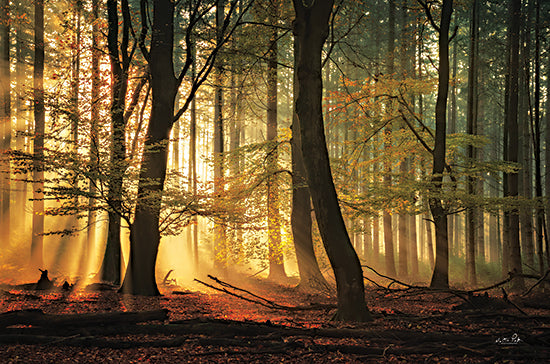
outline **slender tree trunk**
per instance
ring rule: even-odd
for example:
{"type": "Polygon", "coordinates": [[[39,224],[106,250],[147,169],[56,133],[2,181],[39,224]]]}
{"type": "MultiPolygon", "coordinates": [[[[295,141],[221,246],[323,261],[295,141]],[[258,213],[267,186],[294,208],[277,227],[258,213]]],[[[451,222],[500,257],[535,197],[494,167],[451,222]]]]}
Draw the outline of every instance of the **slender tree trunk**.
{"type": "MultiPolygon", "coordinates": [[[[509,27],[510,49],[510,55],[508,67],[509,71],[509,92],[507,102],[507,109],[506,128],[508,131],[508,142],[507,161],[517,163],[518,161],[518,124],[517,120],[518,114],[518,78],[519,56],[519,25],[521,13],[521,0],[510,0],[510,18],[509,27]]],[[[513,208],[508,214],[509,224],[508,238],[509,242],[510,269],[518,273],[522,273],[521,255],[519,233],[519,216],[517,208],[513,208]]],[[[516,199],[518,195],[518,173],[509,173],[507,187],[505,194],[508,198],[516,199]]],[[[513,289],[519,292],[523,287],[523,280],[517,277],[513,282],[513,289]]]]}
{"type": "MultiPolygon", "coordinates": [[[[384,244],[385,248],[385,256],[386,274],[395,278],[396,274],[394,244],[391,214],[386,208],[383,213],[384,244]]],[[[391,76],[395,73],[394,64],[395,40],[395,15],[396,9],[394,0],[389,0],[389,21],[388,25],[389,29],[388,42],[388,61],[387,72],[391,76]]],[[[386,160],[384,164],[384,183],[386,188],[391,187],[392,180],[391,177],[391,163],[386,156],[386,160]]],[[[384,129],[384,147],[386,151],[391,147],[391,123],[384,129]]]]}
{"type": "Polygon", "coordinates": [[[299,119],[303,159],[319,230],[332,267],[335,275],[337,285],[338,307],[335,319],[346,321],[366,321],[372,319],[365,303],[364,286],[361,265],[349,238],[340,209],[337,195],[333,182],[323,125],[322,99],[321,55],[324,42],[328,35],[328,23],[334,2],[330,0],[313,3],[307,7],[302,1],[296,0],[294,4],[296,15],[294,26],[294,33],[298,40],[299,50],[297,66],[298,94],[296,104],[296,114],[299,119]]]}
{"type": "MultiPolygon", "coordinates": [[[[467,122],[468,130],[468,134],[473,135],[477,134],[478,73],[477,48],[479,29],[478,31],[479,14],[479,4],[478,0],[474,0],[472,7],[472,11],[470,27],[470,45],[469,54],[468,85],[467,122]]],[[[476,223],[478,211],[477,207],[472,205],[468,209],[466,213],[466,220],[468,236],[466,247],[466,262],[467,280],[470,285],[474,286],[477,284],[476,273],[476,223]]],[[[473,197],[476,191],[476,181],[473,175],[468,175],[468,193],[473,197]]],[[[471,143],[468,147],[468,157],[470,161],[472,168],[476,158],[476,151],[471,143]]]]}
{"type": "MultiPolygon", "coordinates": [[[[542,246],[543,240],[544,209],[542,205],[542,184],[541,161],[541,150],[540,105],[541,94],[540,79],[540,0],[535,0],[535,69],[534,80],[535,84],[534,101],[534,125],[533,129],[534,145],[535,177],[535,196],[538,202],[536,210],[536,242],[537,246],[542,246]]],[[[540,275],[544,274],[544,268],[542,264],[539,267],[540,275]]],[[[528,252],[532,257],[531,248],[528,252]]]]}
{"type": "MultiPolygon", "coordinates": [[[[0,153],[9,150],[11,146],[11,98],[10,51],[10,7],[9,0],[2,0],[0,3],[0,153]]],[[[0,238],[0,248],[9,246],[11,225],[10,212],[11,172],[9,159],[2,157],[0,160],[0,229],[2,232],[0,238]]]]}
{"type": "Polygon", "coordinates": [[[43,242],[44,222],[44,197],[43,193],[44,183],[44,172],[43,168],[44,148],[45,118],[44,93],[43,83],[44,75],[44,4],[43,0],[35,0],[34,27],[35,25],[34,36],[35,51],[34,58],[33,83],[34,97],[34,121],[35,127],[34,134],[33,153],[34,157],[33,170],[33,217],[31,251],[31,268],[42,268],[44,264],[43,259],[43,242]]]}
{"type": "MultiPolygon", "coordinates": [[[[435,144],[433,152],[432,189],[437,194],[441,194],[443,189],[443,174],[445,166],[446,142],[446,109],[449,81],[449,30],[453,6],[453,0],[443,0],[441,12],[441,20],[439,28],[439,59],[438,88],[435,115],[436,119],[435,144]]],[[[436,241],[436,252],[435,265],[430,286],[433,288],[448,288],[449,284],[448,280],[449,258],[448,242],[447,219],[447,212],[445,207],[443,206],[441,198],[437,197],[431,197],[429,203],[435,225],[436,241]]]]}
{"type": "MultiPolygon", "coordinates": [[[[90,127],[90,168],[93,178],[89,184],[89,192],[91,197],[97,193],[96,182],[99,177],[98,166],[99,168],[99,136],[98,132],[100,91],[100,80],[99,63],[100,59],[99,40],[99,0],[92,0],[92,39],[91,78],[91,104],[90,127]]],[[[89,208],[88,213],[88,222],[87,237],[88,245],[92,248],[96,242],[96,232],[97,228],[96,223],[97,214],[94,208],[96,203],[94,198],[90,197],[88,201],[89,208]]]]}
{"type": "MultiPolygon", "coordinates": [[[[189,164],[189,185],[193,196],[197,196],[197,181],[196,158],[197,126],[196,109],[196,97],[193,97],[190,107],[190,119],[189,164]]],[[[198,256],[198,221],[196,216],[193,216],[188,229],[192,229],[192,241],[193,259],[195,271],[197,271],[199,267],[198,256]]],[[[191,73],[192,79],[195,79],[196,75],[196,52],[195,41],[191,39],[191,58],[192,56],[191,73]]]]}
{"type": "Polygon", "coordinates": [[[121,269],[121,245],[120,236],[123,196],[122,188],[124,173],[127,167],[126,162],[125,129],[125,120],[124,115],[128,81],[129,62],[128,43],[130,18],[128,0],[122,0],[121,6],[123,17],[122,41],[120,45],[120,52],[118,43],[119,31],[118,26],[119,22],[116,0],[107,0],[109,29],[107,38],[112,78],[112,96],[110,113],[112,126],[112,130],[110,158],[110,172],[108,197],[110,208],[109,213],[109,223],[107,241],[102,270],[102,280],[113,282],[117,285],[120,281],[121,269]]]}
{"type": "MultiPolygon", "coordinates": [[[[223,67],[221,60],[217,60],[216,64],[214,94],[215,99],[214,104],[214,194],[220,198],[224,192],[224,166],[224,159],[223,155],[224,151],[224,133],[223,110],[223,92],[222,85],[223,81],[222,77],[223,67]]],[[[215,268],[223,270],[227,269],[227,263],[228,255],[226,243],[225,230],[223,221],[216,219],[214,229],[214,262],[215,268]]],[[[224,0],[217,0],[216,15],[217,43],[221,43],[223,21],[224,17],[224,0]]]]}
{"type": "MultiPolygon", "coordinates": [[[[532,184],[532,176],[533,172],[532,163],[533,150],[532,147],[535,136],[531,135],[530,104],[530,75],[531,71],[530,67],[531,35],[532,5],[532,1],[528,4],[526,13],[523,18],[521,29],[520,57],[521,71],[518,77],[519,81],[518,120],[520,128],[518,159],[521,161],[522,167],[519,171],[519,188],[522,197],[531,200],[533,197],[532,184]]],[[[526,205],[520,207],[520,224],[521,246],[527,267],[534,267],[534,246],[533,207],[526,205]]]]}
{"type": "MultiPolygon", "coordinates": [[[[546,196],[550,196],[550,122],[550,97],[547,96],[546,103],[546,120],[545,125],[546,129],[545,138],[545,177],[545,192],[546,196]]],[[[549,239],[548,235],[550,227],[550,203],[546,203],[546,215],[545,224],[546,228],[545,233],[545,242],[547,254],[547,258],[550,259],[550,255],[548,243],[549,239]]],[[[537,242],[537,260],[540,272],[544,271],[544,258],[542,242],[543,241],[537,242]]],[[[547,90],[550,90],[550,78],[547,74],[547,90]]],[[[547,57],[547,61],[546,70],[550,69],[550,57],[547,57]]]]}
{"type": "Polygon", "coordinates": [[[278,168],[277,123],[278,114],[277,111],[277,87],[278,81],[277,74],[278,50],[277,46],[278,34],[278,28],[276,27],[278,16],[278,0],[271,0],[268,6],[269,18],[269,23],[274,25],[271,29],[269,44],[269,50],[267,55],[267,141],[270,143],[269,154],[267,158],[268,177],[267,184],[267,205],[268,239],[269,279],[280,280],[286,278],[284,267],[284,258],[281,243],[281,228],[280,224],[278,180],[276,172],[278,168]]]}

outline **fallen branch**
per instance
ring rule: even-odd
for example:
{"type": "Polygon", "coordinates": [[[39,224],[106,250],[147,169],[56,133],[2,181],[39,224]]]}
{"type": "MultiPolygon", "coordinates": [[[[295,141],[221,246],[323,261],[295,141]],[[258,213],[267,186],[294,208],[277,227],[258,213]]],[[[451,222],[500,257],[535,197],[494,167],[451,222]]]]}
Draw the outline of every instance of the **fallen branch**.
{"type": "Polygon", "coordinates": [[[276,310],[295,311],[318,310],[334,309],[337,305],[327,304],[312,304],[308,306],[292,306],[282,305],[257,295],[249,291],[232,285],[222,281],[215,277],[208,275],[208,277],[217,283],[222,286],[222,288],[214,286],[197,279],[193,279],[197,282],[215,290],[222,292],[246,301],[260,305],[264,307],[276,310]],[[246,297],[242,295],[228,290],[228,288],[247,294],[253,297],[253,298],[246,297]]]}
{"type": "Polygon", "coordinates": [[[522,296],[526,296],[527,295],[536,287],[546,279],[550,273],[550,269],[547,269],[547,270],[543,276],[538,279],[536,283],[529,288],[522,296]]]}

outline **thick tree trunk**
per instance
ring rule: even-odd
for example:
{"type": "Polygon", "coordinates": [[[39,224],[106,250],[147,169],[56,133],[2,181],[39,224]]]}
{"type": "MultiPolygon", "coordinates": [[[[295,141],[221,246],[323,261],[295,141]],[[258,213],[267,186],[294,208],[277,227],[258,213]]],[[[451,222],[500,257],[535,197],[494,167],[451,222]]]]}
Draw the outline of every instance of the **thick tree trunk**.
{"type": "Polygon", "coordinates": [[[34,35],[35,52],[34,57],[33,83],[34,95],[34,120],[35,126],[34,133],[33,156],[34,154],[33,173],[33,214],[31,252],[31,268],[43,268],[43,242],[44,222],[44,197],[43,193],[44,183],[44,173],[43,169],[44,147],[45,117],[44,94],[43,82],[44,76],[44,4],[43,0],[36,0],[35,5],[34,24],[35,28],[34,35]]]}
{"type": "Polygon", "coordinates": [[[299,119],[303,159],[320,233],[335,275],[337,285],[338,307],[335,319],[346,321],[366,321],[372,319],[365,303],[363,277],[359,260],[352,246],[344,223],[332,177],[323,124],[322,99],[321,55],[324,42],[328,34],[328,22],[334,1],[328,0],[315,2],[306,7],[302,1],[296,0],[294,6],[296,13],[294,32],[299,44],[299,53],[297,66],[298,92],[296,104],[296,113],[299,119]]]}
{"type": "Polygon", "coordinates": [[[154,3],[153,16],[153,28],[149,58],[153,99],[150,120],[147,131],[147,138],[145,144],[146,151],[150,146],[155,148],[144,153],[140,175],[140,181],[146,181],[138,186],[138,200],[135,213],[135,218],[130,230],[130,250],[128,266],[120,292],[142,295],[158,295],[159,291],[155,279],[155,266],[160,240],[159,226],[162,192],[166,172],[168,152],[167,143],[174,118],[174,103],[177,90],[177,81],[173,69],[173,33],[174,3],[169,0],[159,0],[154,3]]]}
{"type": "MultiPolygon", "coordinates": [[[[312,232],[311,201],[309,189],[306,179],[306,173],[302,155],[300,129],[300,121],[294,111],[293,116],[291,148],[292,162],[292,200],[291,225],[300,279],[299,287],[302,287],[306,289],[324,287],[329,286],[321,272],[315,255],[313,243],[312,232]]],[[[297,38],[295,38],[294,45],[294,53],[295,69],[297,69],[297,64],[299,52],[298,50],[299,44],[297,38]]],[[[294,96],[296,97],[298,93],[298,86],[297,75],[295,71],[294,76],[294,96]]]]}
{"type": "MultiPolygon", "coordinates": [[[[514,163],[518,163],[518,124],[517,120],[518,114],[518,78],[519,56],[519,24],[521,13],[521,0],[510,0],[509,40],[510,50],[510,56],[508,65],[509,73],[509,90],[507,102],[507,109],[506,128],[508,132],[508,147],[506,160],[514,163]]],[[[519,234],[519,216],[517,207],[510,211],[508,215],[509,229],[508,231],[509,257],[510,270],[522,274],[521,254],[519,234]]],[[[505,194],[507,197],[515,199],[518,197],[518,173],[509,173],[507,179],[507,183],[505,194]]],[[[517,291],[523,289],[523,281],[520,277],[513,281],[513,289],[517,291]]]]}
{"type": "MultiPolygon", "coordinates": [[[[449,30],[453,6],[453,0],[443,0],[441,12],[441,20],[439,28],[439,59],[438,88],[435,115],[436,121],[435,140],[435,144],[433,152],[433,164],[432,177],[433,189],[436,194],[441,194],[443,191],[443,174],[445,166],[446,142],[446,109],[449,81],[449,30]]],[[[436,250],[435,265],[430,286],[433,288],[448,288],[449,252],[448,246],[447,213],[440,196],[435,196],[430,198],[429,203],[435,225],[436,245],[436,250]]]]}

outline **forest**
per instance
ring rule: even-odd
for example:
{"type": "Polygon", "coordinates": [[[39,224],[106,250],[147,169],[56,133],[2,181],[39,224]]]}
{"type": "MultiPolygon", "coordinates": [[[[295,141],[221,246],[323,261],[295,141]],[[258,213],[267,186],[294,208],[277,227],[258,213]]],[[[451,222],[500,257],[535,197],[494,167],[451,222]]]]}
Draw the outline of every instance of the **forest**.
{"type": "Polygon", "coordinates": [[[550,73],[550,3],[540,0],[58,0],[0,0],[0,331],[1,355],[11,362],[96,362],[106,356],[118,362],[228,361],[289,362],[503,361],[540,362],[550,358],[550,243],[550,73]]]}

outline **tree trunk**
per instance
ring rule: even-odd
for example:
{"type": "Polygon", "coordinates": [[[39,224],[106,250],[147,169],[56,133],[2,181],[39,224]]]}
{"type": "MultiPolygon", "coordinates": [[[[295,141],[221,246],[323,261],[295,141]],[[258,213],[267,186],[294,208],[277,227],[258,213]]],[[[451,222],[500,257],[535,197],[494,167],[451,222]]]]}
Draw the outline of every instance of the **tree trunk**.
{"type": "MultiPolygon", "coordinates": [[[[538,202],[536,210],[536,242],[537,246],[543,246],[543,240],[544,209],[542,205],[542,184],[541,161],[541,150],[540,105],[541,92],[540,81],[540,0],[535,0],[535,69],[534,80],[535,84],[534,103],[534,127],[532,127],[534,140],[535,181],[535,196],[538,202]]],[[[541,275],[544,273],[544,267],[540,264],[539,271],[541,275]]],[[[529,249],[527,253],[532,257],[532,249],[529,249]]]]}
{"type": "MultiPolygon", "coordinates": [[[[533,155],[532,142],[536,137],[531,135],[530,104],[530,74],[531,26],[532,2],[529,2],[522,26],[520,31],[521,35],[520,59],[521,71],[518,77],[519,81],[518,120],[520,128],[518,159],[521,161],[522,167],[519,172],[519,187],[521,196],[529,200],[533,199],[532,182],[533,169],[531,160],[533,155]]],[[[527,204],[520,207],[520,225],[521,249],[525,258],[525,262],[528,267],[533,267],[534,263],[534,245],[533,208],[527,204]]]]}
{"type": "MultiPolygon", "coordinates": [[[[0,3],[0,153],[9,150],[11,146],[11,100],[10,51],[10,7],[9,0],[2,0],[0,3]]],[[[10,194],[11,188],[10,177],[11,179],[10,163],[8,158],[0,158],[0,229],[2,232],[0,248],[9,247],[10,243],[10,231],[11,227],[10,220],[10,194]]]]}
{"type": "Polygon", "coordinates": [[[102,280],[112,282],[116,284],[120,283],[121,267],[121,249],[120,232],[123,197],[123,191],[122,187],[124,174],[126,170],[125,123],[124,113],[128,82],[128,76],[130,61],[128,50],[128,43],[130,20],[128,1],[123,0],[121,5],[123,17],[122,41],[119,48],[119,39],[117,0],[108,0],[108,47],[112,78],[112,97],[110,111],[112,130],[110,157],[110,169],[108,198],[110,207],[107,241],[101,274],[102,280]]]}
{"type": "MultiPolygon", "coordinates": [[[[392,227],[392,221],[390,213],[386,208],[383,212],[383,224],[384,236],[385,258],[386,274],[392,277],[396,276],[393,232],[392,227]]],[[[395,34],[395,15],[396,9],[394,0],[389,0],[389,18],[388,25],[389,29],[388,42],[388,55],[387,53],[388,61],[387,71],[391,78],[395,72],[394,68],[395,34]]],[[[392,183],[391,174],[391,163],[386,155],[384,166],[384,183],[386,188],[390,188],[392,183]]],[[[384,130],[384,148],[386,152],[391,146],[391,123],[386,126],[384,130]]]]}
{"type": "Polygon", "coordinates": [[[155,279],[155,265],[160,241],[159,224],[162,191],[166,173],[168,152],[167,143],[174,118],[174,103],[177,90],[177,80],[174,74],[173,61],[173,33],[174,3],[169,0],[159,0],[154,3],[151,46],[149,54],[149,63],[151,75],[152,103],[150,121],[148,126],[145,145],[146,149],[155,145],[143,155],[142,165],[138,190],[138,200],[136,208],[134,221],[130,228],[130,248],[129,261],[120,292],[142,295],[158,295],[159,291],[155,279]]]}
{"type": "MultiPolygon", "coordinates": [[[[221,60],[217,60],[215,68],[214,103],[214,146],[213,150],[214,154],[214,195],[221,198],[224,192],[224,172],[223,163],[224,143],[223,100],[222,78],[223,66],[221,60]]],[[[215,220],[214,233],[214,268],[224,271],[227,267],[227,263],[228,255],[226,243],[224,223],[219,218],[215,220]]],[[[217,0],[216,11],[216,18],[217,44],[221,43],[223,21],[224,17],[224,6],[225,0],[217,0]]]]}
{"type": "MultiPolygon", "coordinates": [[[[506,128],[508,132],[508,147],[506,160],[514,163],[518,163],[518,124],[517,120],[518,112],[518,78],[519,56],[519,25],[521,13],[521,0],[510,0],[509,26],[510,56],[508,65],[509,73],[509,90],[507,102],[507,107],[506,128]]],[[[519,234],[519,216],[517,206],[508,213],[509,230],[508,230],[510,270],[522,274],[521,254],[519,234]]],[[[507,179],[507,184],[505,192],[505,196],[516,200],[518,196],[518,173],[509,173],[507,179]]],[[[520,277],[513,281],[513,289],[519,292],[523,287],[523,281],[520,277]]]]}
{"type": "MultiPolygon", "coordinates": [[[[479,32],[478,28],[479,18],[479,4],[478,0],[474,0],[470,24],[470,43],[469,56],[468,83],[467,122],[468,134],[473,135],[477,134],[478,73],[477,48],[478,38],[479,32]]],[[[472,204],[468,209],[466,213],[466,221],[467,227],[466,229],[468,233],[466,247],[466,261],[467,281],[472,286],[477,285],[476,274],[476,223],[478,211],[477,207],[472,204]]],[[[468,180],[468,192],[473,200],[476,190],[476,181],[471,171],[468,180]]],[[[468,147],[468,157],[470,161],[472,168],[476,158],[476,151],[471,143],[468,147]]]]}
{"type": "MultiPolygon", "coordinates": [[[[99,0],[92,0],[92,36],[91,79],[91,104],[90,127],[90,171],[92,171],[92,179],[89,183],[89,190],[90,196],[94,196],[97,192],[95,181],[99,176],[98,168],[99,166],[99,131],[98,131],[100,91],[100,76],[99,63],[100,59],[99,44],[99,0]]],[[[94,209],[96,203],[94,198],[90,197],[88,201],[87,236],[87,240],[90,247],[95,246],[96,240],[96,229],[97,231],[96,221],[97,215],[94,209]]]]}
{"type": "MultiPolygon", "coordinates": [[[[189,186],[191,189],[192,196],[197,196],[197,182],[196,159],[197,125],[196,110],[197,112],[196,103],[196,98],[193,96],[190,107],[190,132],[189,139],[190,137],[189,146],[189,186]]],[[[197,271],[199,266],[198,257],[198,221],[196,216],[193,216],[188,229],[193,229],[192,234],[192,243],[193,259],[195,271],[197,271]]],[[[194,80],[196,76],[196,52],[195,41],[192,39],[190,44],[192,61],[191,68],[191,76],[194,80]]]]}
{"type": "Polygon", "coordinates": [[[267,171],[268,175],[267,186],[267,206],[268,240],[269,279],[280,280],[286,278],[284,266],[284,258],[281,243],[281,232],[279,206],[279,195],[278,180],[276,172],[278,168],[277,123],[277,86],[278,82],[277,73],[277,63],[278,51],[277,46],[278,34],[278,30],[276,26],[278,18],[278,5],[277,1],[273,0],[268,4],[269,22],[272,25],[267,56],[267,140],[270,146],[268,150],[267,163],[267,171]]]}
{"type": "Polygon", "coordinates": [[[44,94],[43,81],[44,75],[44,4],[43,0],[36,0],[35,5],[34,24],[35,28],[34,33],[34,41],[35,47],[33,77],[34,100],[34,122],[35,126],[34,135],[33,154],[34,158],[33,169],[33,220],[31,250],[31,268],[42,268],[44,264],[43,259],[43,242],[44,222],[44,197],[43,193],[44,183],[44,173],[43,169],[44,147],[45,117],[44,94]]]}
{"type": "Polygon", "coordinates": [[[302,1],[294,0],[294,7],[297,15],[294,24],[294,33],[299,44],[297,67],[298,93],[296,104],[296,113],[300,123],[300,132],[302,144],[302,154],[308,182],[319,229],[325,248],[335,275],[337,285],[338,307],[335,319],[345,321],[366,321],[372,319],[365,303],[363,277],[359,260],[351,244],[340,209],[337,195],[333,182],[323,125],[322,99],[321,55],[324,42],[328,35],[328,22],[334,2],[330,0],[315,2],[307,7],[302,1]]]}
{"type": "MultiPolygon", "coordinates": [[[[306,289],[324,287],[329,286],[321,272],[315,255],[313,243],[312,232],[311,201],[309,188],[306,179],[306,173],[302,155],[299,119],[294,111],[293,117],[291,147],[292,167],[292,198],[291,225],[295,250],[300,278],[300,282],[298,286],[306,289]]],[[[298,39],[295,37],[294,46],[294,51],[295,71],[298,67],[297,62],[299,53],[298,49],[299,45],[298,39]]],[[[298,87],[297,72],[294,72],[294,98],[298,93],[298,87]]]]}
{"type": "MultiPolygon", "coordinates": [[[[433,153],[432,188],[436,195],[441,195],[443,192],[443,174],[445,166],[446,142],[446,109],[449,81],[449,30],[453,6],[453,0],[443,0],[441,12],[441,20],[439,28],[439,59],[438,88],[435,115],[436,120],[435,141],[433,153]]],[[[430,286],[433,288],[448,288],[449,255],[448,244],[447,217],[447,212],[442,202],[441,197],[435,196],[430,198],[429,203],[435,225],[436,242],[435,240],[436,250],[435,265],[430,286]]]]}

